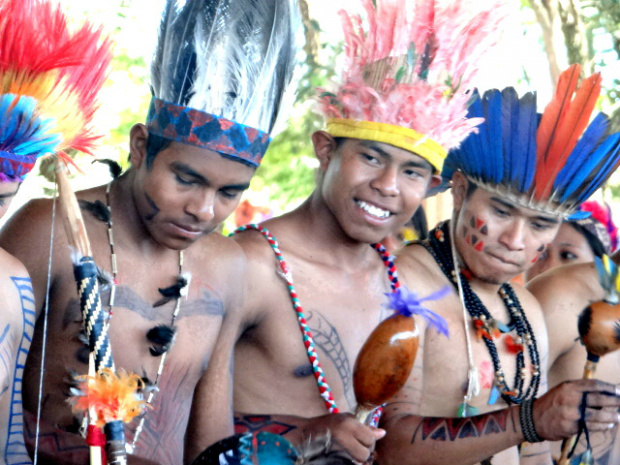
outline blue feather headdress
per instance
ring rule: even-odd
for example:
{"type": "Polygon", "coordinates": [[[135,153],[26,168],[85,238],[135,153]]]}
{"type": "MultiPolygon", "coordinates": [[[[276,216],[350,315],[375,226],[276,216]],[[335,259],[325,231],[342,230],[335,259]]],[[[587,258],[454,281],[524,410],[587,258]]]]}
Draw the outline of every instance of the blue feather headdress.
{"type": "Polygon", "coordinates": [[[168,0],[161,24],[158,43],[151,70],[153,98],[147,119],[147,126],[151,134],[213,150],[255,166],[259,164],[269,143],[269,135],[273,128],[285,92],[292,79],[299,44],[298,33],[301,29],[301,21],[296,0],[168,0]]]}
{"type": "Polygon", "coordinates": [[[54,123],[52,118],[43,119],[38,113],[38,105],[36,100],[31,97],[8,94],[1,94],[0,102],[0,181],[15,182],[21,182],[27,173],[31,171],[39,157],[54,153],[62,141],[61,135],[54,132],[54,123]]]}
{"type": "Polygon", "coordinates": [[[456,149],[448,155],[442,175],[449,179],[455,171],[461,171],[473,182],[497,192],[523,206],[557,214],[569,215],[609,178],[620,162],[620,133],[608,135],[609,118],[600,112],[589,124],[590,117],[600,92],[600,76],[596,74],[586,79],[577,87],[580,66],[574,65],[561,74],[555,96],[542,115],[536,113],[536,94],[528,93],[519,98],[514,88],[487,91],[482,97],[474,90],[468,117],[485,117],[485,122],[456,149]]]}

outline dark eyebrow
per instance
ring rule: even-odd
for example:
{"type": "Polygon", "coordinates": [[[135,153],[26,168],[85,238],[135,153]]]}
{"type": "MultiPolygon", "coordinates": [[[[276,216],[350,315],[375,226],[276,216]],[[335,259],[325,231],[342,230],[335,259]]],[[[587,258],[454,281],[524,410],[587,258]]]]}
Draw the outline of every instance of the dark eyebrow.
{"type": "Polygon", "coordinates": [[[220,190],[237,190],[242,191],[246,190],[250,187],[250,183],[244,183],[240,184],[236,184],[226,185],[220,188],[220,190]]]}
{"type": "MultiPolygon", "coordinates": [[[[495,197],[491,197],[491,200],[502,205],[506,208],[513,212],[518,210],[518,207],[512,203],[498,197],[493,196],[495,197]]],[[[541,215],[534,215],[533,218],[539,221],[542,221],[551,224],[558,224],[561,220],[547,216],[541,215]]]]}
{"type": "MultiPolygon", "coordinates": [[[[212,184],[209,180],[199,173],[198,173],[189,166],[185,164],[179,162],[175,162],[171,165],[176,170],[194,178],[200,183],[207,186],[212,184]]],[[[233,184],[227,185],[220,187],[220,190],[236,190],[243,191],[248,189],[250,185],[249,183],[243,183],[239,184],[233,184]]]]}
{"type": "MultiPolygon", "coordinates": [[[[363,146],[368,148],[376,152],[385,159],[391,160],[394,157],[376,145],[371,141],[360,141],[363,146]]],[[[432,166],[426,161],[422,159],[418,160],[412,159],[414,160],[409,160],[403,165],[410,167],[422,168],[427,169],[431,171],[433,170],[432,166]]]]}
{"type": "Polygon", "coordinates": [[[172,163],[172,167],[176,170],[194,178],[198,181],[206,185],[210,184],[208,180],[203,176],[194,170],[189,166],[183,163],[177,162],[172,163]]]}

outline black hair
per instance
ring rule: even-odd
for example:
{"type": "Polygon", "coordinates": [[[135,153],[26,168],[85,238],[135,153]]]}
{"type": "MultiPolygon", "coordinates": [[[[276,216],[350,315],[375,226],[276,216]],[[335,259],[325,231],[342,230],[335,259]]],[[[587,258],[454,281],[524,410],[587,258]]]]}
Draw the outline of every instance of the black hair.
{"type": "Polygon", "coordinates": [[[150,133],[148,133],[146,145],[146,162],[147,168],[151,168],[155,157],[157,154],[169,147],[172,142],[172,140],[164,138],[160,136],[150,133]]]}
{"type": "Polygon", "coordinates": [[[605,247],[599,238],[587,229],[575,222],[569,221],[567,223],[571,225],[577,232],[584,236],[590,247],[593,253],[597,257],[602,258],[606,253],[605,247]]]}
{"type": "Polygon", "coordinates": [[[465,196],[466,199],[469,199],[473,193],[477,188],[478,187],[476,183],[475,183],[470,180],[468,180],[468,184],[467,189],[465,196]]]}
{"type": "Polygon", "coordinates": [[[424,209],[422,205],[420,205],[410,220],[412,224],[418,235],[418,240],[422,241],[428,239],[429,235],[428,232],[428,224],[424,209]]]}

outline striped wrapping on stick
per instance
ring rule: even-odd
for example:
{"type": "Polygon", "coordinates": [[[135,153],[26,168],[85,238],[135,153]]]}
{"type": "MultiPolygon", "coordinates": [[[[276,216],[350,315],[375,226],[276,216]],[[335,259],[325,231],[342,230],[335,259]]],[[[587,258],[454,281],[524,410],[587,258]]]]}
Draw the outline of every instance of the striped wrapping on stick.
{"type": "Polygon", "coordinates": [[[102,308],[99,292],[98,273],[97,267],[92,257],[87,256],[80,258],[79,263],[74,266],[74,275],[77,283],[79,300],[84,322],[84,327],[88,341],[90,353],[93,353],[95,364],[95,371],[100,372],[102,368],[109,368],[114,370],[114,365],[108,333],[108,326],[105,320],[105,313],[102,308]]]}

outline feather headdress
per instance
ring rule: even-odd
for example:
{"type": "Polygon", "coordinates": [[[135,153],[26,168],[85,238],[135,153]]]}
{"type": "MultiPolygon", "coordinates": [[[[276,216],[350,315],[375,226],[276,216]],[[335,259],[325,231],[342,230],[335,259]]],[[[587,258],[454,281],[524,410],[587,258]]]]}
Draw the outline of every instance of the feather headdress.
{"type": "Polygon", "coordinates": [[[505,2],[498,0],[483,2],[472,0],[439,1],[435,0],[361,0],[367,14],[367,29],[363,29],[361,16],[341,11],[345,40],[346,63],[340,86],[333,93],[319,88],[321,112],[327,117],[327,131],[334,136],[367,139],[388,143],[414,152],[426,159],[439,171],[449,149],[457,146],[482,120],[478,118],[466,119],[469,97],[466,91],[476,71],[476,62],[488,48],[496,43],[507,14],[505,2]]]}
{"type": "Polygon", "coordinates": [[[456,149],[450,152],[442,174],[450,179],[454,171],[461,171],[473,181],[499,193],[526,207],[566,215],[571,213],[597,189],[603,184],[620,163],[620,133],[608,135],[609,118],[601,112],[589,123],[601,86],[601,76],[596,74],[586,79],[578,86],[580,65],[571,65],[560,77],[555,95],[541,116],[536,113],[536,96],[530,92],[519,98],[514,88],[487,91],[482,97],[476,92],[468,113],[471,118],[485,117],[485,122],[456,149]]]}
{"type": "Polygon", "coordinates": [[[291,80],[298,50],[301,19],[296,0],[168,0],[161,24],[158,44],[152,65],[151,74],[153,98],[147,119],[147,126],[151,134],[213,150],[258,167],[269,143],[269,134],[273,128],[283,95],[291,80]]]}
{"type": "Polygon", "coordinates": [[[61,155],[69,149],[90,152],[97,137],[90,124],[97,105],[96,98],[105,78],[111,57],[109,39],[103,37],[101,30],[86,22],[76,30],[71,30],[61,9],[44,0],[9,0],[0,3],[0,181],[22,181],[24,175],[32,169],[37,158],[43,155],[57,153],[61,155]]]}

